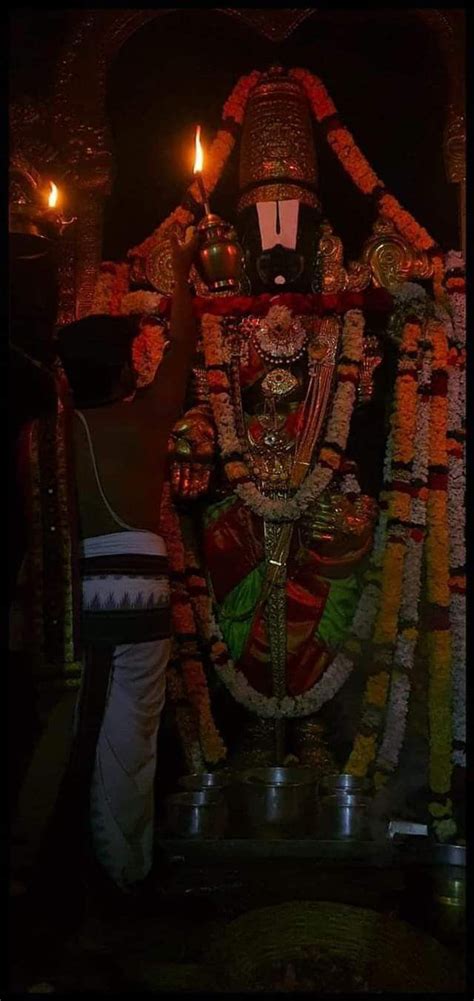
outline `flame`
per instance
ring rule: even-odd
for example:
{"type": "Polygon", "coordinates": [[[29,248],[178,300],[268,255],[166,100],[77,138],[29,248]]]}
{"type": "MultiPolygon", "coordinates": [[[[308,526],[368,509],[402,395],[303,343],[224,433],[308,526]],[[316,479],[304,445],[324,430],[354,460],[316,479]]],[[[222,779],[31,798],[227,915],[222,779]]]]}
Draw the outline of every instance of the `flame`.
{"type": "Polygon", "coordinates": [[[196,175],[196,173],[201,173],[203,169],[203,151],[200,138],[201,132],[201,127],[199,124],[196,128],[195,143],[195,158],[193,171],[196,175]]]}
{"type": "Polygon", "coordinates": [[[48,199],[48,208],[52,208],[56,207],[58,199],[58,189],[54,182],[50,181],[50,191],[48,199]]]}

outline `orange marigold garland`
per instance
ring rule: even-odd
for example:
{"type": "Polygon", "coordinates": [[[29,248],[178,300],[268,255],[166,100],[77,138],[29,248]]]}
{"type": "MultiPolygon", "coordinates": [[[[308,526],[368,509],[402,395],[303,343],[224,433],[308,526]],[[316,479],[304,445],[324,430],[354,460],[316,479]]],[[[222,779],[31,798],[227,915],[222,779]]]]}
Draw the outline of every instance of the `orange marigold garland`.
{"type": "MultiPolygon", "coordinates": [[[[194,711],[196,717],[199,742],[204,760],[209,764],[216,764],[225,758],[226,750],[212,717],[208,687],[204,668],[200,654],[197,629],[191,601],[186,584],[186,566],[185,551],[178,516],[172,504],[169,484],[164,485],[161,512],[161,526],[167,549],[171,575],[171,602],[173,629],[179,656],[179,668],[182,678],[182,688],[175,679],[171,685],[171,691],[178,695],[184,694],[194,711]]],[[[178,666],[176,658],[171,666],[171,671],[176,670],[178,666]]]]}
{"type": "Polygon", "coordinates": [[[301,68],[291,70],[291,74],[301,83],[308,97],[316,120],[321,124],[325,121],[325,134],[328,142],[344,168],[358,188],[367,196],[377,195],[379,208],[381,215],[392,222],[400,233],[418,250],[431,251],[433,256],[434,279],[433,284],[436,298],[442,297],[443,260],[432,237],[399,203],[395,197],[387,192],[382,183],[355,142],[349,130],[342,124],[337,116],[337,110],[321,81],[310,72],[301,68]]]}
{"type": "Polygon", "coordinates": [[[92,312],[98,314],[121,315],[121,301],[129,290],[130,274],[130,269],[127,263],[104,262],[101,266],[98,279],[94,293],[92,312]]]}
{"type": "Polygon", "coordinates": [[[136,377],[136,384],[138,389],[146,387],[152,383],[163,358],[168,338],[166,324],[155,322],[145,318],[140,324],[139,333],[134,339],[132,346],[132,359],[133,367],[136,377]]]}
{"type": "Polygon", "coordinates": [[[411,480],[407,496],[410,500],[410,508],[407,512],[407,519],[410,523],[404,567],[399,618],[383,737],[377,756],[374,778],[375,787],[379,788],[396,769],[405,736],[413,670],[419,635],[420,602],[422,586],[423,555],[426,526],[426,514],[428,473],[432,347],[430,337],[430,322],[424,329],[421,368],[418,378],[416,415],[416,449],[411,465],[411,480]]]}

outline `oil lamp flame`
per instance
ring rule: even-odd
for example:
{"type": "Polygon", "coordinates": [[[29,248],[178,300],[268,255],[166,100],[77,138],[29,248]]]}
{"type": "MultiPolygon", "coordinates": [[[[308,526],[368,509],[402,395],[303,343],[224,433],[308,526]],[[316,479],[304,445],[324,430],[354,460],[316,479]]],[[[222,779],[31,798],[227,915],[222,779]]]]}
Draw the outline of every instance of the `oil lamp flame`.
{"type": "Polygon", "coordinates": [[[203,151],[201,143],[201,126],[197,125],[196,129],[195,142],[195,158],[193,171],[195,175],[196,174],[201,173],[203,168],[203,151]]]}
{"type": "Polygon", "coordinates": [[[50,191],[48,199],[48,208],[52,208],[56,207],[58,199],[58,189],[54,182],[50,181],[50,191]]]}

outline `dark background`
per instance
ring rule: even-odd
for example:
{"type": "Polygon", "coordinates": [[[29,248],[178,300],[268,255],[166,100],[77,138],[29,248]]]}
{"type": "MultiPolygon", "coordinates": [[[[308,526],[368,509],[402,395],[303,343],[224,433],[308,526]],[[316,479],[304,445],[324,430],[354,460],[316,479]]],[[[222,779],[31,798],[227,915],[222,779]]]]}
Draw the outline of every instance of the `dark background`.
{"type": "MultiPolygon", "coordinates": [[[[177,204],[189,179],[192,162],[193,128],[196,122],[202,122],[204,140],[209,142],[219,124],[222,106],[239,76],[255,68],[264,69],[273,62],[309,68],[322,78],[344,121],[383,182],[446,249],[458,246],[456,186],[447,182],[442,155],[442,138],[448,103],[447,80],[437,38],[412,9],[383,9],[374,10],[318,10],[283,43],[275,44],[238,19],[212,9],[184,9],[161,15],[136,32],[120,50],[109,72],[107,106],[115,146],[116,180],[106,205],[103,258],[122,260],[128,249],[144,239],[177,204]]],[[[56,59],[76,11],[20,8],[12,13],[11,54],[11,98],[27,94],[46,95],[54,77],[56,59]]],[[[371,209],[346,176],[331,152],[317,134],[321,194],[325,211],[344,241],[348,257],[355,256],[372,223],[371,209]]],[[[212,208],[230,219],[234,215],[237,191],[237,157],[236,150],[212,201],[212,208]]]]}

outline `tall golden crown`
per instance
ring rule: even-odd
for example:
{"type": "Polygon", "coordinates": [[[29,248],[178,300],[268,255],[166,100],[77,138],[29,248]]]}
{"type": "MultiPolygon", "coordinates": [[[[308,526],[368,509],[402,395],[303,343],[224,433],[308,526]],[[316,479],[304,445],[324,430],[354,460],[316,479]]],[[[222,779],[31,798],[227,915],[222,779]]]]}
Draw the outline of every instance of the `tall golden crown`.
{"type": "Polygon", "coordinates": [[[238,206],[239,211],[260,201],[297,199],[305,204],[318,208],[320,204],[317,195],[317,164],[309,103],[298,81],[293,79],[280,67],[272,67],[259,81],[250,93],[244,119],[240,153],[240,170],[239,183],[241,195],[238,206]]]}

